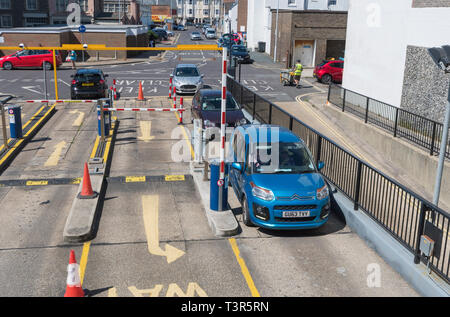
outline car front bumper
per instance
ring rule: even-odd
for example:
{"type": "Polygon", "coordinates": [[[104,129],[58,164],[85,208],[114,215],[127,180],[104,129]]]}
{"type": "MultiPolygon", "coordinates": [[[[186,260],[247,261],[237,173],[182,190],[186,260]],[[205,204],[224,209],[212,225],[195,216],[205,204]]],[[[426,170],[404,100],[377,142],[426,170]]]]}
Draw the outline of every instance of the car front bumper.
{"type": "Polygon", "coordinates": [[[301,203],[297,202],[282,202],[278,201],[268,202],[250,196],[248,204],[251,221],[256,225],[263,228],[281,230],[288,230],[311,229],[318,228],[325,224],[328,220],[330,211],[330,197],[321,201],[317,200],[306,201],[301,203]],[[289,208],[294,208],[291,206],[301,206],[310,212],[310,217],[288,218],[283,218],[283,211],[289,211],[289,208]],[[269,216],[268,220],[264,220],[255,216],[254,207],[258,206],[266,208],[269,216]],[[284,206],[288,207],[287,210],[281,209],[274,206],[284,206]],[[308,208],[311,206],[315,206],[315,208],[308,208]]]}

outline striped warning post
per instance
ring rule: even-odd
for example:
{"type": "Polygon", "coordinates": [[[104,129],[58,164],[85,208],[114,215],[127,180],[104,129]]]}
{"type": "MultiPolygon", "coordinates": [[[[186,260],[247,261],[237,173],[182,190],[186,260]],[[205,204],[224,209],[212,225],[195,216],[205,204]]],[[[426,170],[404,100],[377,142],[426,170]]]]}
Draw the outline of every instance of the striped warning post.
{"type": "Polygon", "coordinates": [[[180,110],[182,110],[182,111],[180,111],[179,116],[179,124],[182,125],[183,123],[183,112],[184,111],[183,106],[183,97],[180,97],[180,107],[177,109],[180,110]]]}
{"type": "Polygon", "coordinates": [[[146,111],[165,112],[182,112],[186,111],[186,109],[182,109],[178,108],[179,109],[167,108],[103,108],[104,111],[146,111]]]}
{"type": "Polygon", "coordinates": [[[26,103],[92,103],[97,102],[97,100],[25,100],[26,103]]]}
{"type": "Polygon", "coordinates": [[[172,99],[172,85],[173,79],[174,78],[170,77],[169,86],[169,99],[172,99]]]}
{"type": "Polygon", "coordinates": [[[219,185],[218,206],[218,210],[222,212],[223,204],[223,187],[225,176],[225,139],[226,117],[226,99],[227,89],[226,85],[227,79],[227,61],[228,49],[225,45],[223,48],[222,61],[223,59],[222,72],[222,90],[221,113],[221,128],[220,126],[221,143],[219,156],[220,160],[220,173],[218,185],[219,185]]]}
{"type": "Polygon", "coordinates": [[[176,102],[177,104],[176,99],[176,88],[174,85],[173,90],[173,107],[175,110],[176,106],[176,102]]]}

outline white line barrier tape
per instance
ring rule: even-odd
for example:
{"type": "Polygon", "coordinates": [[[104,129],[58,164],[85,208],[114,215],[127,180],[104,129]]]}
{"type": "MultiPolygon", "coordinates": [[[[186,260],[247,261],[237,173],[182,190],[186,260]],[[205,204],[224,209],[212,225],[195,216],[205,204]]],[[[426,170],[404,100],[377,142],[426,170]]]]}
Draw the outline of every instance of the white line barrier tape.
{"type": "Polygon", "coordinates": [[[164,108],[103,108],[104,111],[151,111],[170,112],[182,112],[186,111],[186,109],[182,109],[164,108]]]}

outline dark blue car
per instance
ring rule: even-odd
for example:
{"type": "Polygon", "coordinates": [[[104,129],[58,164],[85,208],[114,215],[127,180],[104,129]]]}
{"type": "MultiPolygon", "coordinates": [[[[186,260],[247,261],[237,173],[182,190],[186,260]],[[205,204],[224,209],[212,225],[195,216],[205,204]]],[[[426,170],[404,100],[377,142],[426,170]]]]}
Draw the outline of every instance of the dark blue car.
{"type": "Polygon", "coordinates": [[[242,205],[243,221],[248,226],[255,225],[270,229],[307,229],[318,228],[327,222],[330,210],[330,201],[328,185],[318,170],[324,167],[324,163],[320,162],[316,165],[309,150],[303,141],[290,131],[282,127],[271,125],[244,125],[236,128],[230,140],[230,147],[232,154],[229,176],[230,184],[242,205]]]}

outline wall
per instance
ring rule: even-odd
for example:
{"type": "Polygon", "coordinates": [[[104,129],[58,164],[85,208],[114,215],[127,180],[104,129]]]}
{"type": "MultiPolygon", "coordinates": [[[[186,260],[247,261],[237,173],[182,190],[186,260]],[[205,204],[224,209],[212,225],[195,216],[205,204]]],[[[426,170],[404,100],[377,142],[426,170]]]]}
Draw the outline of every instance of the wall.
{"type": "Polygon", "coordinates": [[[266,42],[266,51],[270,52],[271,21],[271,14],[269,6],[270,4],[270,0],[249,0],[248,3],[247,31],[247,38],[248,48],[253,49],[257,49],[258,45],[258,42],[266,42]]]}
{"type": "Polygon", "coordinates": [[[316,10],[347,11],[349,6],[349,0],[337,0],[336,5],[332,5],[328,6],[328,0],[298,0],[293,4],[288,4],[288,0],[270,0],[271,4],[270,4],[272,9],[276,9],[279,2],[279,9],[292,10],[316,10]]]}
{"type": "Polygon", "coordinates": [[[248,5],[248,0],[241,0],[239,1],[238,10],[238,16],[237,27],[236,31],[239,32],[243,31],[246,32],[247,30],[247,25],[248,5]],[[241,30],[241,27],[244,27],[244,30],[241,30]]]}
{"type": "MultiPolygon", "coordinates": [[[[352,0],[350,4],[348,23],[345,64],[343,86],[349,89],[397,107],[401,105],[408,45],[419,47],[431,47],[449,44],[449,33],[442,30],[450,30],[450,8],[412,8],[412,0],[398,0],[394,1],[374,0],[352,0]]],[[[422,73],[416,75],[418,80],[427,85],[425,73],[430,70],[425,68],[422,73]]],[[[434,107],[438,106],[429,103],[427,107],[434,107]]],[[[419,1],[424,5],[424,1],[419,1]]],[[[410,98],[415,98],[412,94],[410,98]]]]}

